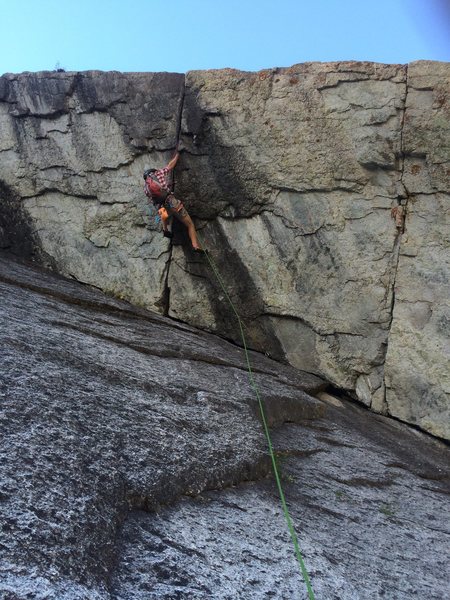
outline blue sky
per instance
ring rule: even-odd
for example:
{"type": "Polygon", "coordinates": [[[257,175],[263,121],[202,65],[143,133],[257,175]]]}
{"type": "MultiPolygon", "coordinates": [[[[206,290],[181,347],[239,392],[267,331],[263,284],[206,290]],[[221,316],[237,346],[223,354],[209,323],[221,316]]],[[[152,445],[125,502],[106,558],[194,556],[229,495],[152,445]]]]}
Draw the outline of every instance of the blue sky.
{"type": "Polygon", "coordinates": [[[53,70],[57,64],[69,71],[96,70],[185,72],[189,70],[230,67],[245,70],[256,70],[308,61],[363,60],[393,63],[404,63],[419,59],[450,60],[450,9],[448,0],[238,0],[67,0],[0,0],[0,73],[47,70],[53,70]]]}

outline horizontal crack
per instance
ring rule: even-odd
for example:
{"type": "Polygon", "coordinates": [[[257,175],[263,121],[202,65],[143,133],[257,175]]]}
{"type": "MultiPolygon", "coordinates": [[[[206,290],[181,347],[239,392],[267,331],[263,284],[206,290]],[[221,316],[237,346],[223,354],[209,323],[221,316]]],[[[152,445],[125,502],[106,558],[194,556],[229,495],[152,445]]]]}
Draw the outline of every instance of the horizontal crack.
{"type": "Polygon", "coordinates": [[[71,192],[69,193],[59,188],[55,187],[47,187],[49,188],[44,188],[38,192],[32,195],[23,195],[21,200],[27,200],[41,197],[47,194],[58,194],[69,197],[72,197],[89,200],[98,200],[97,195],[75,193],[71,192]]]}

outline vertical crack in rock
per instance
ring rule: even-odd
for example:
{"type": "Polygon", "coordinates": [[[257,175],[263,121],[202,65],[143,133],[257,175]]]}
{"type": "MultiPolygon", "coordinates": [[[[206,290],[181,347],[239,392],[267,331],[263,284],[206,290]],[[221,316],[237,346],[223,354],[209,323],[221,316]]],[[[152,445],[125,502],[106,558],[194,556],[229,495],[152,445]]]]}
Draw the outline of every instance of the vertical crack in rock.
{"type": "MultiPolygon", "coordinates": [[[[182,117],[184,106],[185,97],[186,91],[186,76],[184,75],[180,101],[179,106],[177,118],[176,137],[176,142],[177,148],[180,141],[182,121],[182,117]]],[[[175,188],[175,181],[174,186],[175,188]]]]}
{"type": "MultiPolygon", "coordinates": [[[[170,269],[173,258],[173,245],[171,242],[169,250],[169,256],[167,260],[164,278],[164,283],[163,292],[160,301],[156,304],[163,307],[163,316],[169,316],[170,308],[170,292],[169,281],[170,269]]],[[[186,83],[186,76],[184,76],[180,99],[178,107],[176,131],[175,139],[176,145],[176,149],[177,151],[180,141],[181,129],[182,121],[182,117],[184,106],[186,83]]],[[[173,172],[172,188],[175,193],[176,182],[175,170],[173,172]]]]}
{"type": "Polygon", "coordinates": [[[387,397],[386,390],[385,363],[388,350],[390,333],[394,315],[395,299],[396,292],[395,288],[399,263],[401,246],[403,234],[405,230],[405,221],[409,197],[409,193],[404,181],[405,161],[404,138],[404,130],[408,92],[408,65],[406,65],[405,92],[403,102],[403,113],[400,125],[400,183],[403,193],[397,197],[398,205],[392,209],[392,216],[395,221],[395,225],[397,229],[397,235],[394,243],[392,255],[392,273],[390,285],[391,290],[390,309],[390,316],[383,362],[383,381],[384,387],[383,402],[386,413],[390,414],[387,397]]]}
{"type": "Polygon", "coordinates": [[[169,316],[170,302],[170,289],[168,281],[169,277],[170,268],[172,260],[173,252],[172,244],[171,243],[168,251],[169,253],[164,270],[163,277],[164,281],[163,288],[161,296],[159,300],[155,302],[155,306],[161,308],[163,316],[169,316]]]}
{"type": "MultiPolygon", "coordinates": [[[[245,219],[259,213],[263,202],[252,186],[259,177],[252,167],[248,165],[243,151],[231,147],[222,139],[221,130],[228,126],[220,108],[202,98],[194,75],[187,74],[180,135],[184,152],[183,168],[178,171],[177,188],[203,226],[202,236],[207,247],[214,249],[214,261],[239,314],[249,326],[248,342],[252,348],[264,352],[271,347],[271,355],[281,360],[285,359],[285,354],[279,343],[273,325],[268,321],[261,323],[260,318],[264,312],[261,290],[254,283],[243,258],[230,243],[229,234],[218,217],[235,222],[240,218],[245,219]],[[243,170],[249,176],[243,176],[243,170]]],[[[195,326],[213,331],[239,345],[240,334],[222,290],[205,261],[192,258],[175,250],[175,260],[172,266],[170,281],[173,293],[169,315],[195,326]],[[198,302],[199,288],[188,279],[190,274],[198,284],[201,278],[201,303],[198,302]],[[194,316],[191,309],[194,305],[198,307],[194,316]]]]}

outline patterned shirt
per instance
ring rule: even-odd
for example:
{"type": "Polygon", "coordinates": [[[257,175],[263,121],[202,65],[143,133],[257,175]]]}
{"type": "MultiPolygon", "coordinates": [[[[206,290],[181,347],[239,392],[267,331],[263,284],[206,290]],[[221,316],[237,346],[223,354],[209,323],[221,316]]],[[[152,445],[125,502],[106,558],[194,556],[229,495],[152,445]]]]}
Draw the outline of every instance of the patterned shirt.
{"type": "Polygon", "coordinates": [[[171,193],[169,177],[170,170],[167,166],[154,172],[151,178],[148,178],[144,185],[144,192],[148,198],[152,201],[155,206],[161,205],[166,199],[167,193],[171,193]],[[164,193],[162,198],[155,179],[156,179],[164,193]]]}
{"type": "Polygon", "coordinates": [[[169,176],[170,170],[167,166],[163,168],[158,170],[154,173],[154,175],[157,179],[163,189],[164,189],[171,192],[170,187],[169,176]]]}

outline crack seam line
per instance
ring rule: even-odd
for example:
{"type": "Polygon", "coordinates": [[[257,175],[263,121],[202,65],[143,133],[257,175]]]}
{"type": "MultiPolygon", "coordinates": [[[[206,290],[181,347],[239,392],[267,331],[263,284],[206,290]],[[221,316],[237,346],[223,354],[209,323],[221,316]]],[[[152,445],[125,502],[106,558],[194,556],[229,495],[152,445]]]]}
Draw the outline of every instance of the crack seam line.
{"type": "Polygon", "coordinates": [[[389,406],[387,398],[387,390],[385,366],[389,347],[389,341],[392,325],[394,318],[394,312],[396,300],[395,288],[399,265],[401,244],[405,228],[407,209],[409,197],[409,193],[404,182],[405,159],[404,138],[404,129],[406,116],[408,92],[408,84],[409,72],[408,65],[405,65],[406,76],[405,79],[405,88],[403,112],[400,127],[400,155],[401,159],[400,168],[400,182],[404,192],[406,200],[405,205],[405,212],[403,219],[402,227],[398,232],[393,249],[393,275],[391,285],[391,290],[392,296],[390,310],[390,320],[387,331],[386,342],[383,364],[384,404],[387,414],[390,414],[389,406]]]}
{"type": "MultiPolygon", "coordinates": [[[[170,293],[169,280],[170,270],[173,258],[173,245],[172,239],[169,248],[169,256],[167,262],[162,298],[165,299],[163,310],[164,316],[168,317],[170,310],[170,293]]],[[[177,153],[180,141],[182,122],[186,90],[186,75],[184,75],[181,97],[178,110],[176,128],[175,137],[176,149],[177,153]]],[[[176,166],[173,171],[172,180],[172,191],[175,192],[176,180],[175,176],[176,166]]]]}

